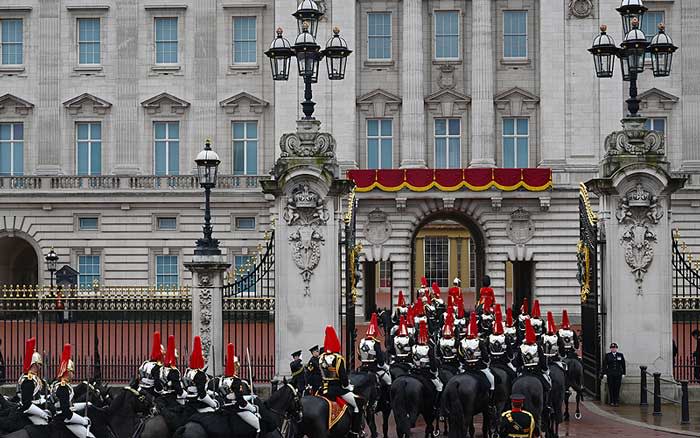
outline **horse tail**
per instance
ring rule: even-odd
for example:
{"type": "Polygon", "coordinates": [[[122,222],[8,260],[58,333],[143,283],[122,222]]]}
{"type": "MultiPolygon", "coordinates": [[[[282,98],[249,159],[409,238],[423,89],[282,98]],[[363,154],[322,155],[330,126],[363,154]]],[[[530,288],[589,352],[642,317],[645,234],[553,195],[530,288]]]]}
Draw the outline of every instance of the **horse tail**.
{"type": "Polygon", "coordinates": [[[451,407],[448,414],[448,418],[450,427],[450,436],[461,437],[465,435],[464,424],[464,409],[460,395],[460,384],[458,380],[455,385],[454,390],[449,393],[448,402],[451,407]]]}
{"type": "Polygon", "coordinates": [[[391,403],[396,423],[396,427],[399,438],[410,435],[411,426],[416,419],[412,419],[408,408],[409,402],[406,397],[407,391],[408,381],[406,378],[402,378],[395,381],[396,388],[391,395],[392,402],[391,403]]]}

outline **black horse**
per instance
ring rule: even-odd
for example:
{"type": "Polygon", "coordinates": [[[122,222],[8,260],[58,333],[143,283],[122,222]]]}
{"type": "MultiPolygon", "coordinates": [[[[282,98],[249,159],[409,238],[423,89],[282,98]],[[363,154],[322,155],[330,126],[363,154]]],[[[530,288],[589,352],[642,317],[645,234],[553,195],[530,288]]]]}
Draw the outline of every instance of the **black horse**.
{"type": "Polygon", "coordinates": [[[523,409],[529,412],[533,415],[535,423],[535,436],[539,436],[541,430],[542,418],[542,414],[545,407],[545,398],[544,389],[539,378],[531,373],[526,372],[518,377],[513,384],[512,391],[513,394],[522,394],[525,398],[523,409]]]}
{"type": "Polygon", "coordinates": [[[484,391],[483,387],[478,378],[468,373],[455,375],[443,389],[441,401],[441,415],[447,419],[449,424],[449,438],[461,438],[465,436],[475,437],[475,430],[473,417],[482,413],[483,421],[482,432],[484,437],[488,437],[492,422],[497,419],[490,419],[489,408],[489,396],[488,391],[484,391]]]}
{"type": "Polygon", "coordinates": [[[494,399],[496,416],[499,418],[501,413],[509,406],[512,386],[515,372],[509,369],[508,363],[494,360],[492,360],[490,367],[495,379],[495,384],[494,399]]]}
{"type": "Polygon", "coordinates": [[[580,403],[583,399],[583,367],[579,358],[575,356],[573,357],[566,357],[564,360],[567,366],[566,380],[565,403],[564,421],[569,421],[569,408],[568,403],[571,393],[570,389],[573,389],[576,393],[575,399],[576,401],[576,408],[574,416],[575,419],[581,419],[580,403]]]}
{"type": "Polygon", "coordinates": [[[353,392],[362,400],[363,412],[367,424],[370,430],[372,438],[377,438],[378,435],[375,417],[376,412],[382,412],[383,418],[382,430],[385,438],[388,438],[388,430],[389,424],[388,419],[390,414],[391,408],[389,401],[389,394],[388,388],[381,384],[378,376],[374,372],[359,370],[359,369],[350,373],[349,379],[354,388],[358,388],[353,392]]]}
{"type": "Polygon", "coordinates": [[[432,384],[424,379],[419,378],[411,374],[404,374],[393,380],[391,388],[391,404],[395,419],[398,438],[409,438],[411,433],[411,429],[415,427],[418,416],[422,415],[426,424],[425,437],[427,438],[435,432],[439,435],[439,429],[434,429],[435,413],[433,402],[434,398],[432,384]]]}
{"type": "MultiPolygon", "coordinates": [[[[254,429],[233,412],[229,412],[225,409],[212,413],[196,414],[182,427],[175,432],[174,438],[254,438],[258,435],[254,429]]],[[[295,388],[285,381],[280,388],[272,392],[268,400],[259,405],[260,423],[261,429],[260,436],[268,438],[282,438],[282,429],[286,429],[286,422],[297,422],[301,411],[299,396],[295,388]]]]}
{"type": "Polygon", "coordinates": [[[550,375],[552,386],[549,397],[549,404],[551,408],[548,424],[548,435],[554,438],[558,436],[558,431],[559,425],[563,420],[563,405],[565,396],[566,384],[566,373],[562,367],[555,363],[551,363],[549,366],[550,375]]]}
{"type": "Polygon", "coordinates": [[[151,418],[151,414],[153,406],[152,400],[129,386],[117,389],[112,402],[107,409],[109,416],[109,425],[117,438],[130,438],[134,436],[139,436],[147,421],[151,418]]]}

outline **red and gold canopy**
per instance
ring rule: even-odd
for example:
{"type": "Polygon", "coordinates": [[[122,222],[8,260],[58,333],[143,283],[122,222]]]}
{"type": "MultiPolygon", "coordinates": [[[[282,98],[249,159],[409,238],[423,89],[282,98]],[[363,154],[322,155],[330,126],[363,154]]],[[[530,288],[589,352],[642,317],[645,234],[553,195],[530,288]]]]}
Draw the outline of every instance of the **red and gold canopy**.
{"type": "Polygon", "coordinates": [[[417,192],[422,192],[434,189],[445,191],[469,190],[476,191],[483,191],[494,187],[503,191],[513,191],[521,188],[530,191],[543,191],[552,188],[552,173],[550,168],[471,168],[467,169],[369,169],[351,170],[347,171],[347,177],[355,182],[357,192],[366,192],[376,189],[389,192],[395,192],[404,189],[417,192]]]}

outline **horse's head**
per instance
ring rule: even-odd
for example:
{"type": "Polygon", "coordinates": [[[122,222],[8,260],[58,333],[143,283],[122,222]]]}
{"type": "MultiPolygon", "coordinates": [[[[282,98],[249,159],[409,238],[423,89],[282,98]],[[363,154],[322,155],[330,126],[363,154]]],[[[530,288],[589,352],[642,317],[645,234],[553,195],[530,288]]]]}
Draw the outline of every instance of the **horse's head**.
{"type": "Polygon", "coordinates": [[[108,405],[108,400],[106,400],[102,390],[92,382],[86,381],[82,381],[74,388],[74,402],[83,402],[87,401],[97,407],[103,407],[108,405]]]}
{"type": "Polygon", "coordinates": [[[297,390],[291,384],[287,382],[285,378],[281,387],[273,391],[269,398],[265,403],[267,408],[274,413],[284,418],[293,418],[297,421],[300,421],[302,416],[301,397],[297,390]]]}

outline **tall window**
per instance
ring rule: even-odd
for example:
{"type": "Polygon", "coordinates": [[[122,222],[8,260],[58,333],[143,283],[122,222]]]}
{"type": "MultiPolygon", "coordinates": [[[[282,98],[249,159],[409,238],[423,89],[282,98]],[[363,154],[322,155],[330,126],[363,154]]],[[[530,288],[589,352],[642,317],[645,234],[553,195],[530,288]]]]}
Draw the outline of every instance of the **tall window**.
{"type": "Polygon", "coordinates": [[[167,175],[179,175],[179,122],[154,122],[155,174],[160,176],[167,175]]]}
{"type": "Polygon", "coordinates": [[[234,64],[253,64],[257,62],[256,37],[256,17],[233,17],[233,60],[234,64]]]}
{"type": "Polygon", "coordinates": [[[391,52],[391,14],[387,12],[379,13],[368,13],[368,60],[390,60],[392,55],[391,52]]]}
{"type": "Polygon", "coordinates": [[[368,162],[367,167],[371,169],[392,168],[392,154],[393,132],[392,119],[367,119],[367,144],[368,162]]]}
{"type": "Polygon", "coordinates": [[[23,175],[23,148],[24,144],[23,127],[23,123],[0,123],[0,175],[5,176],[19,176],[23,175]]]}
{"type": "Polygon", "coordinates": [[[249,122],[233,122],[232,126],[233,134],[233,169],[235,175],[257,175],[258,132],[256,120],[249,122]]]}
{"type": "Polygon", "coordinates": [[[78,39],[79,61],[79,65],[97,65],[101,63],[100,30],[100,18],[82,18],[77,20],[78,26],[78,39]]]}
{"type": "MultiPolygon", "coordinates": [[[[665,11],[648,11],[644,13],[641,25],[641,29],[645,36],[647,41],[650,42],[657,32],[657,27],[659,23],[665,23],[665,11]]],[[[646,59],[650,61],[650,53],[646,53],[646,59]]]]}
{"type": "Polygon", "coordinates": [[[426,237],[424,241],[424,263],[425,267],[424,272],[429,284],[435,282],[441,287],[448,287],[449,283],[449,237],[426,237]]]}
{"type": "Polygon", "coordinates": [[[435,120],[435,168],[459,168],[461,164],[460,162],[461,140],[461,119],[452,119],[440,118],[435,120]]]}
{"type": "Polygon", "coordinates": [[[504,29],[503,33],[504,43],[504,58],[527,58],[527,11],[504,11],[504,29]]]}
{"type": "Polygon", "coordinates": [[[79,283],[79,287],[84,288],[92,287],[94,283],[100,281],[100,255],[81,255],[78,257],[79,283]]]}
{"type": "Polygon", "coordinates": [[[469,238],[468,240],[469,252],[469,287],[476,289],[476,268],[477,264],[476,249],[473,239],[469,238]]]}
{"type": "Polygon", "coordinates": [[[528,161],[529,123],[528,119],[522,118],[503,118],[503,167],[508,168],[523,168],[528,167],[528,161]]]}
{"type": "Polygon", "coordinates": [[[77,156],[77,175],[101,175],[101,122],[92,122],[90,123],[77,123],[76,128],[77,142],[76,146],[77,156]]]}
{"type": "Polygon", "coordinates": [[[178,286],[178,256],[168,255],[156,255],[156,287],[174,287],[178,286]]]}
{"type": "MultiPolygon", "coordinates": [[[[255,261],[255,259],[253,256],[243,255],[235,255],[234,258],[234,270],[235,274],[234,281],[238,281],[244,278],[249,271],[253,269],[255,261]]],[[[250,278],[250,281],[246,281],[246,284],[243,284],[240,290],[248,293],[255,292],[255,280],[250,278]]]]}
{"type": "Polygon", "coordinates": [[[392,288],[392,265],[390,261],[380,261],[378,265],[379,269],[379,287],[384,288],[392,288]]]}
{"type": "Polygon", "coordinates": [[[459,59],[459,15],[457,11],[437,11],[435,14],[435,59],[459,59]]]}
{"type": "Polygon", "coordinates": [[[648,118],[645,123],[645,128],[649,130],[657,131],[665,135],[666,127],[666,118],[648,118]]]}
{"type": "Polygon", "coordinates": [[[0,59],[2,65],[19,65],[23,64],[23,23],[22,19],[2,19],[0,22],[0,59]]]}
{"type": "Polygon", "coordinates": [[[155,32],[156,64],[178,64],[178,17],[169,17],[167,18],[159,17],[155,19],[155,32]]]}

